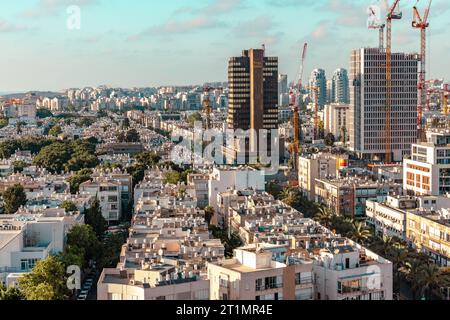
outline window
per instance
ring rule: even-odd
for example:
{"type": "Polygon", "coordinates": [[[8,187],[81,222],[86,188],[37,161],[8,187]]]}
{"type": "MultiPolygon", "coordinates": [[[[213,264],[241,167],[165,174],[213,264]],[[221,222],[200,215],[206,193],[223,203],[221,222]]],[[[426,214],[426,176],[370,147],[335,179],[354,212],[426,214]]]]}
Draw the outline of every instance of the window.
{"type": "Polygon", "coordinates": [[[255,290],[258,291],[262,291],[263,289],[263,279],[257,279],[255,282],[255,290]]]}
{"type": "Polygon", "coordinates": [[[30,271],[34,268],[36,264],[39,260],[40,259],[32,258],[30,259],[21,259],[21,271],[25,271],[26,272],[30,271]]]}
{"type": "MultiPolygon", "coordinates": [[[[300,289],[295,291],[296,300],[312,300],[313,298],[313,289],[311,288],[307,288],[303,289],[300,289]]],[[[320,300],[320,294],[318,297],[318,300],[320,300]]]]}
{"type": "Polygon", "coordinates": [[[118,197],[116,196],[108,196],[108,202],[117,202],[118,201],[118,197]]]}
{"type": "Polygon", "coordinates": [[[312,277],[312,273],[310,272],[303,272],[301,273],[296,273],[296,285],[305,284],[311,284],[313,281],[312,277]]]}
{"type": "Polygon", "coordinates": [[[277,277],[266,277],[265,280],[265,288],[266,290],[271,289],[277,288],[277,277]]]}

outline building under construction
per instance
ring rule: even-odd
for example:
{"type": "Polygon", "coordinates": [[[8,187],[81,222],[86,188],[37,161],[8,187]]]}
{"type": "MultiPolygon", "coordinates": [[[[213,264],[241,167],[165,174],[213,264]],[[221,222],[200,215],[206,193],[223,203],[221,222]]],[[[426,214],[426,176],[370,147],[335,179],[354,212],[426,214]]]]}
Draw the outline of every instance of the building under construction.
{"type": "Polygon", "coordinates": [[[386,80],[387,58],[386,50],[382,48],[363,48],[354,50],[351,54],[350,79],[350,107],[348,115],[350,147],[351,150],[357,153],[359,157],[375,161],[402,161],[403,157],[411,153],[411,145],[417,142],[418,132],[417,128],[418,82],[419,62],[420,58],[418,54],[391,53],[391,83],[389,87],[386,80]],[[390,110],[386,110],[388,95],[388,87],[390,88],[390,110]]]}

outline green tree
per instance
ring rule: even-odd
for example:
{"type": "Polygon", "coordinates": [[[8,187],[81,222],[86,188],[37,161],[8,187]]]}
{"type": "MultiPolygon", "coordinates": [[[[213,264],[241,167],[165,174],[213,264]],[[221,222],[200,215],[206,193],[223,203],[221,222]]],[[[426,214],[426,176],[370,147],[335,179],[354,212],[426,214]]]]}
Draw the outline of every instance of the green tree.
{"type": "Polygon", "coordinates": [[[281,200],[282,201],[289,206],[296,208],[299,205],[301,196],[300,195],[299,191],[297,189],[289,188],[285,188],[280,194],[279,196],[281,200]]]}
{"type": "Polygon", "coordinates": [[[44,118],[52,118],[53,116],[52,112],[49,110],[44,108],[40,108],[36,110],[36,114],[37,118],[43,119],[44,118]]]}
{"type": "Polygon", "coordinates": [[[92,170],[88,169],[82,169],[70,177],[69,177],[67,181],[69,182],[70,186],[70,193],[75,194],[79,191],[79,187],[82,183],[90,180],[92,175],[92,170]]]}
{"type": "Polygon", "coordinates": [[[22,173],[25,167],[29,166],[28,165],[27,163],[21,160],[16,160],[18,161],[14,161],[12,164],[14,168],[14,172],[17,173],[22,173]]]}
{"type": "Polygon", "coordinates": [[[4,127],[8,126],[9,122],[10,121],[6,118],[0,118],[0,128],[4,128],[4,127]]]}
{"type": "Polygon", "coordinates": [[[45,168],[53,173],[58,173],[63,171],[66,164],[71,158],[72,152],[71,148],[65,143],[56,142],[43,148],[35,158],[34,160],[34,164],[45,168]]]}
{"type": "Polygon", "coordinates": [[[202,121],[202,117],[200,113],[198,112],[196,112],[192,114],[187,118],[187,122],[192,125],[194,125],[196,121],[197,122],[202,121]]]}
{"type": "Polygon", "coordinates": [[[99,255],[100,244],[98,239],[96,233],[91,225],[77,225],[72,228],[68,234],[67,239],[68,252],[75,255],[79,255],[84,253],[83,260],[85,263],[82,265],[87,266],[87,263],[91,260],[95,260],[99,255]]]}
{"type": "Polygon", "coordinates": [[[13,214],[17,212],[20,207],[26,204],[27,200],[27,199],[23,186],[19,184],[15,184],[14,186],[10,187],[4,192],[3,196],[5,212],[7,214],[13,214]]]}
{"type": "Polygon", "coordinates": [[[315,215],[315,220],[319,222],[322,225],[327,228],[329,228],[333,219],[334,214],[333,213],[331,209],[321,206],[323,207],[320,207],[318,212],[316,216],[315,215]]]}
{"type": "Polygon", "coordinates": [[[328,133],[325,137],[325,144],[328,146],[334,146],[336,140],[333,134],[332,133],[328,133]]]}
{"type": "Polygon", "coordinates": [[[136,155],[135,158],[138,163],[144,165],[148,168],[152,166],[156,165],[160,162],[161,158],[154,152],[150,152],[146,151],[148,152],[143,152],[136,155]]]}
{"type": "Polygon", "coordinates": [[[85,260],[85,249],[78,246],[66,246],[66,248],[64,252],[59,254],[59,258],[65,266],[66,270],[68,266],[72,266],[75,265],[80,267],[81,268],[87,266],[88,261],[85,260]]]}
{"type": "Polygon", "coordinates": [[[100,162],[97,156],[91,153],[85,152],[81,152],[83,153],[78,153],[76,154],[66,163],[65,168],[66,171],[78,171],[82,169],[91,168],[95,168],[100,162]]]}
{"type": "Polygon", "coordinates": [[[140,141],[140,137],[138,133],[135,129],[131,129],[126,132],[125,141],[128,142],[138,142],[140,141]]]}
{"type": "Polygon", "coordinates": [[[164,178],[164,183],[172,184],[176,185],[177,184],[181,181],[181,176],[179,172],[175,171],[173,171],[165,173],[164,178]]]}
{"type": "Polygon", "coordinates": [[[65,209],[66,212],[74,212],[78,211],[78,209],[76,205],[72,201],[68,201],[66,200],[65,202],[64,200],[60,206],[61,208],[65,209]]]}
{"type": "Polygon", "coordinates": [[[208,225],[210,225],[212,219],[215,213],[214,207],[208,206],[204,209],[205,213],[205,219],[208,225]]]}
{"type": "Polygon", "coordinates": [[[433,291],[439,288],[441,279],[440,277],[441,273],[439,267],[434,264],[430,263],[422,266],[419,273],[418,282],[421,288],[421,295],[425,297],[429,300],[432,300],[433,296],[433,291]]]}
{"type": "Polygon", "coordinates": [[[372,235],[370,230],[366,227],[365,223],[358,221],[356,221],[351,224],[351,229],[349,233],[348,232],[348,237],[354,241],[361,244],[365,244],[371,237],[372,235]]]}
{"type": "Polygon", "coordinates": [[[102,253],[99,265],[102,268],[115,268],[119,260],[121,249],[126,240],[127,236],[127,232],[119,232],[117,233],[113,233],[106,235],[101,247],[101,253],[102,253]]]}
{"type": "Polygon", "coordinates": [[[58,136],[62,133],[62,129],[61,126],[57,125],[54,126],[50,129],[48,133],[49,135],[57,137],[58,136]]]}
{"type": "Polygon", "coordinates": [[[39,261],[30,273],[26,274],[18,279],[19,287],[27,300],[62,300],[67,297],[68,293],[66,282],[66,271],[62,262],[56,256],[48,256],[46,259],[39,261]]]}
{"type": "Polygon", "coordinates": [[[15,287],[11,287],[7,288],[0,284],[0,301],[3,300],[13,301],[22,300],[24,299],[24,297],[22,293],[19,289],[15,287]]]}
{"type": "Polygon", "coordinates": [[[130,126],[130,122],[128,118],[125,118],[122,122],[122,129],[124,129],[124,130],[129,128],[130,126]]]}
{"type": "Polygon", "coordinates": [[[85,217],[85,223],[91,226],[96,234],[98,239],[102,239],[105,231],[107,230],[108,226],[108,224],[102,214],[99,200],[96,198],[91,202],[90,207],[90,208],[86,210],[85,217]]]}

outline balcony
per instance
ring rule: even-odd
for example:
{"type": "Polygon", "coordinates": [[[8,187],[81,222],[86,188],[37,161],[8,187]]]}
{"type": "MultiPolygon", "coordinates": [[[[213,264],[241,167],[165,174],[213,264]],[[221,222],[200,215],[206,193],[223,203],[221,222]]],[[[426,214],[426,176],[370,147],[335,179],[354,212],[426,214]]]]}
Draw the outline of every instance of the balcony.
{"type": "Polygon", "coordinates": [[[275,284],[258,285],[256,287],[256,291],[263,291],[267,290],[278,289],[283,287],[283,283],[273,283],[275,284]]]}

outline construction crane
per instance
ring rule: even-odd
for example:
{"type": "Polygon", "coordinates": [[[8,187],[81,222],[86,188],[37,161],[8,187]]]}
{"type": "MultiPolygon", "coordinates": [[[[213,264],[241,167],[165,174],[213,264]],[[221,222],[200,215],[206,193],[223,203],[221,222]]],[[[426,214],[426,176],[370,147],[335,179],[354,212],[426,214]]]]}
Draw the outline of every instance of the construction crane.
{"type": "Polygon", "coordinates": [[[412,27],[415,29],[420,29],[421,33],[421,48],[420,59],[421,63],[419,76],[418,91],[418,115],[417,124],[419,135],[419,139],[423,140],[425,135],[423,125],[423,112],[425,105],[427,101],[426,80],[426,51],[427,47],[426,38],[426,29],[429,27],[428,18],[430,11],[432,0],[429,0],[428,6],[425,10],[423,17],[422,18],[417,8],[418,0],[413,8],[413,18],[412,27]]]}
{"type": "Polygon", "coordinates": [[[301,63],[299,73],[297,79],[296,89],[296,93],[293,92],[293,88],[291,86],[290,99],[290,106],[293,112],[293,126],[294,136],[293,143],[290,147],[291,153],[294,159],[293,158],[294,169],[297,169],[297,165],[300,148],[300,123],[299,108],[300,100],[295,97],[301,93],[302,86],[304,65],[306,58],[308,44],[306,42],[303,47],[301,58],[301,63]]]}
{"type": "Polygon", "coordinates": [[[379,7],[372,5],[368,8],[369,19],[368,20],[368,28],[371,29],[379,30],[379,47],[380,49],[384,49],[384,32],[386,25],[386,24],[381,22],[380,15],[379,11],[378,13],[379,7]]]}
{"type": "Polygon", "coordinates": [[[386,151],[385,160],[386,163],[392,163],[392,131],[391,127],[392,107],[392,20],[398,20],[402,19],[402,12],[395,11],[399,5],[400,0],[395,0],[394,4],[389,7],[387,0],[385,0],[386,8],[388,9],[388,13],[386,19],[386,112],[385,147],[386,151]]]}
{"type": "Polygon", "coordinates": [[[205,113],[206,117],[205,124],[205,128],[206,130],[211,129],[211,119],[212,109],[209,94],[212,89],[213,88],[207,87],[205,87],[204,90],[205,95],[205,99],[203,101],[203,112],[205,113]]]}

